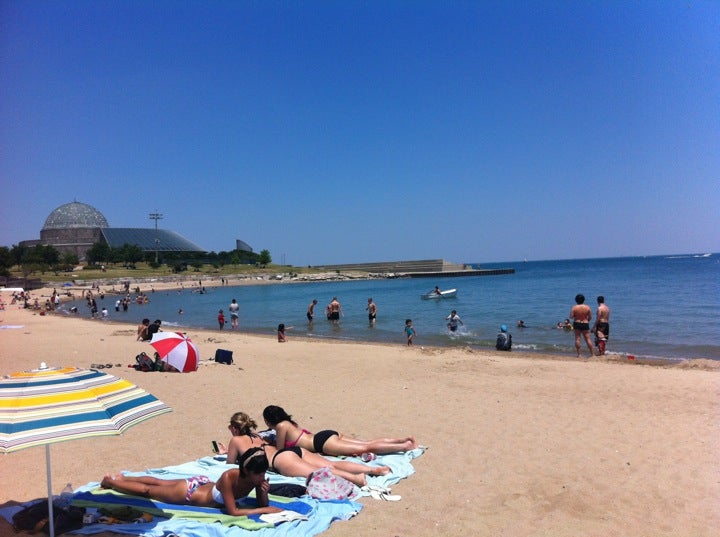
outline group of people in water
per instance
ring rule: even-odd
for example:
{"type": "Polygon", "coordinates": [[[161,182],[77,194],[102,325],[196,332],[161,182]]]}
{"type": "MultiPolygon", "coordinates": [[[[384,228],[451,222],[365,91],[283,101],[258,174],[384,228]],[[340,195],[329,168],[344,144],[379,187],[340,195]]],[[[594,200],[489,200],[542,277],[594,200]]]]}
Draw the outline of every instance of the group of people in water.
{"type": "Polygon", "coordinates": [[[419,447],[414,437],[388,438],[361,440],[345,436],[334,430],[325,430],[314,433],[300,426],[282,407],[271,405],[264,408],[263,417],[268,431],[257,432],[257,423],[246,413],[238,412],[232,415],[228,427],[231,437],[227,445],[217,442],[219,453],[227,455],[226,463],[237,466],[224,472],[215,483],[203,474],[182,479],[164,480],[149,476],[132,477],[120,474],[115,476],[106,475],[101,482],[102,487],[122,493],[147,497],[167,503],[212,507],[223,506],[227,514],[234,516],[273,513],[282,510],[269,504],[270,484],[265,474],[269,470],[285,476],[307,478],[316,470],[327,466],[334,475],[341,477],[360,487],[364,486],[368,475],[388,475],[391,467],[365,464],[375,459],[377,455],[408,451],[419,447]],[[254,489],[256,494],[257,507],[238,507],[236,501],[249,495],[254,489]],[[364,463],[330,459],[325,456],[359,456],[364,463]]]}

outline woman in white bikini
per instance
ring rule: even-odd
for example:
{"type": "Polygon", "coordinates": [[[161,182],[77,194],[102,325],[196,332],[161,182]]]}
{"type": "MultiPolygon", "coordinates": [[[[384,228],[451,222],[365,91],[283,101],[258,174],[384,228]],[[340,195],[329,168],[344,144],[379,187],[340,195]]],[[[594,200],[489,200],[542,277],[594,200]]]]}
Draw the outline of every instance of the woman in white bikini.
{"type": "Polygon", "coordinates": [[[245,516],[253,514],[263,514],[281,512],[280,508],[270,506],[268,498],[269,481],[265,478],[265,473],[268,468],[268,461],[264,450],[256,448],[246,451],[238,461],[239,468],[229,469],[221,475],[217,482],[211,482],[207,476],[195,476],[185,479],[163,480],[148,476],[134,477],[119,475],[115,477],[105,476],[101,483],[101,487],[127,494],[142,496],[172,504],[185,504],[208,507],[217,507],[219,503],[230,516],[245,516]],[[235,501],[246,496],[255,489],[258,508],[238,508],[235,501]]]}

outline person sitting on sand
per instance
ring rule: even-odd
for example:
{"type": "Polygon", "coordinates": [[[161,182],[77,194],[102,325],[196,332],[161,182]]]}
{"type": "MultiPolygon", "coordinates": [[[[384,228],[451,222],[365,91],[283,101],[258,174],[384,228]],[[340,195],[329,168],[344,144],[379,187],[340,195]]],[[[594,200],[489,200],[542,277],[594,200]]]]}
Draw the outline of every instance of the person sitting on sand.
{"type": "Polygon", "coordinates": [[[221,475],[217,482],[213,482],[206,476],[199,475],[184,479],[176,479],[164,480],[149,476],[133,477],[118,475],[114,477],[106,474],[101,483],[102,487],[126,494],[146,497],[167,503],[208,507],[215,507],[219,504],[224,505],[225,511],[232,516],[241,516],[281,512],[280,508],[270,506],[268,496],[269,482],[264,475],[269,466],[265,452],[259,448],[254,448],[245,452],[237,462],[239,467],[228,470],[221,475]],[[258,507],[254,508],[239,508],[236,504],[236,500],[247,496],[254,488],[258,507]]]}
{"type": "Polygon", "coordinates": [[[312,452],[335,456],[353,456],[367,454],[383,454],[410,451],[418,446],[413,436],[401,438],[382,438],[370,440],[362,440],[346,437],[333,430],[324,430],[314,434],[306,429],[300,427],[284,409],[278,406],[271,405],[266,407],[262,413],[267,426],[276,430],[276,440],[275,444],[278,449],[291,448],[297,446],[312,452]]]}
{"type": "Polygon", "coordinates": [[[219,443],[219,452],[227,454],[227,463],[231,464],[250,449],[261,447],[265,450],[272,470],[276,473],[290,477],[301,477],[306,478],[317,469],[329,466],[333,474],[344,478],[361,487],[366,485],[366,475],[386,475],[392,471],[388,466],[371,466],[349,461],[334,461],[299,447],[293,447],[279,450],[256,432],[257,425],[253,419],[243,412],[237,412],[231,418],[228,428],[233,435],[227,447],[219,443]]]}
{"type": "Polygon", "coordinates": [[[148,328],[150,324],[150,320],[148,318],[144,318],[140,324],[137,329],[137,341],[148,341],[152,338],[148,333],[148,328]]]}

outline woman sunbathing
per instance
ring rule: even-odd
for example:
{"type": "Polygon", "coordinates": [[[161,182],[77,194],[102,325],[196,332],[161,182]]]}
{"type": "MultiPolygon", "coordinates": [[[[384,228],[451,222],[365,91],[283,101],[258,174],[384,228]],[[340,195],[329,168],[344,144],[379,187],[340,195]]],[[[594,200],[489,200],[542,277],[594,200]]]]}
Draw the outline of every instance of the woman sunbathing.
{"type": "Polygon", "coordinates": [[[395,439],[384,438],[365,441],[346,437],[333,430],[324,430],[314,434],[298,425],[281,407],[272,405],[264,409],[263,416],[267,425],[276,430],[276,440],[275,444],[278,449],[290,448],[298,446],[313,452],[336,456],[351,456],[369,454],[383,454],[408,451],[418,446],[413,436],[395,439]]]}
{"type": "Polygon", "coordinates": [[[127,494],[142,496],[168,503],[213,507],[222,504],[229,515],[242,516],[281,512],[280,508],[269,506],[268,493],[269,481],[264,477],[269,465],[265,452],[258,447],[246,451],[238,461],[239,468],[230,469],[223,473],[217,482],[210,481],[208,477],[200,475],[185,479],[163,480],[148,476],[134,477],[119,475],[115,477],[105,476],[101,483],[101,487],[127,494]],[[254,488],[256,492],[258,508],[238,508],[235,500],[247,496],[254,488]]]}
{"type": "Polygon", "coordinates": [[[344,478],[361,487],[366,485],[366,475],[386,475],[392,471],[388,466],[371,466],[359,463],[347,461],[333,461],[299,447],[280,449],[269,443],[255,432],[257,425],[248,415],[242,412],[238,412],[231,417],[229,429],[233,435],[226,449],[228,463],[232,464],[234,460],[251,450],[260,447],[265,449],[270,464],[270,468],[277,473],[290,477],[301,477],[306,478],[314,471],[323,467],[330,467],[333,474],[344,478]]]}

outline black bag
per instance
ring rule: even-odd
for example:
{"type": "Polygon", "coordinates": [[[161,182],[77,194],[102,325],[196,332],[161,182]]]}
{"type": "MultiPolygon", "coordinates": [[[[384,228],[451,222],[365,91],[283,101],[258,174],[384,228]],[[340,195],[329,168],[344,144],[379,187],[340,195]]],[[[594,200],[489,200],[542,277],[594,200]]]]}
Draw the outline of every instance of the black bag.
{"type": "Polygon", "coordinates": [[[217,349],[215,355],[215,360],[217,363],[232,364],[233,362],[233,352],[228,350],[217,349]]]}
{"type": "MultiPolygon", "coordinates": [[[[46,498],[41,501],[31,505],[16,513],[12,516],[13,526],[16,531],[28,531],[32,533],[42,531],[49,534],[49,526],[48,503],[46,498]]],[[[71,506],[65,507],[61,506],[58,502],[53,502],[54,530],[56,535],[81,528],[83,525],[83,517],[85,513],[85,508],[75,507],[71,506]]]]}
{"type": "Polygon", "coordinates": [[[145,352],[141,352],[140,354],[136,356],[136,364],[133,366],[136,370],[145,372],[154,371],[155,369],[155,363],[145,352]]]}

